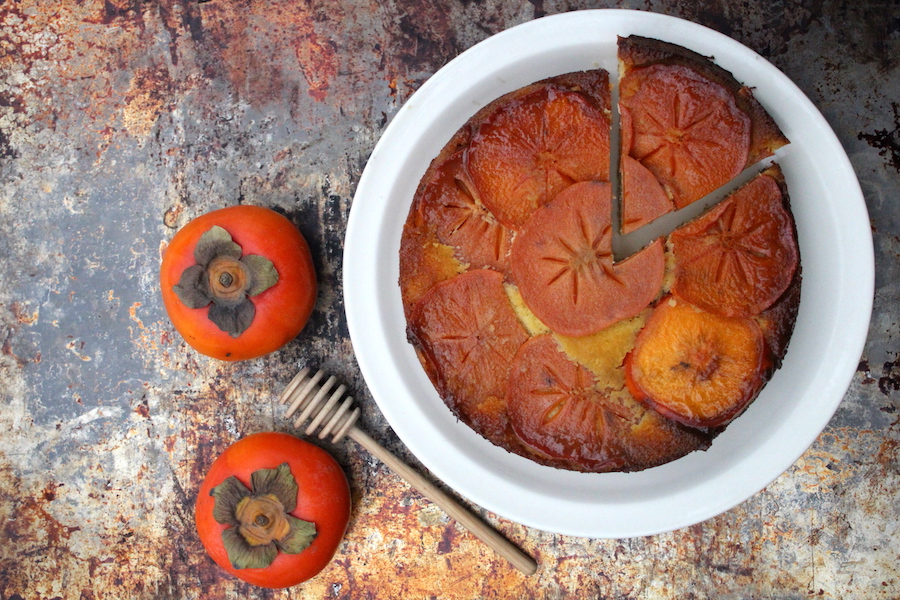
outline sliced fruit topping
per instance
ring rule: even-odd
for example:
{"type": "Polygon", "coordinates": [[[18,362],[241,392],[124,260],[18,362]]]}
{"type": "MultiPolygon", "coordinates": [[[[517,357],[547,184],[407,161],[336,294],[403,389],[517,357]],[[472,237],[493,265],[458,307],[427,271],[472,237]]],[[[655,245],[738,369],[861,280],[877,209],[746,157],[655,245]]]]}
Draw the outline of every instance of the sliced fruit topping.
{"type": "Polygon", "coordinates": [[[740,173],[747,164],[751,138],[751,122],[749,117],[737,107],[732,93],[725,86],[704,77],[694,70],[680,65],[657,64],[630,70],[620,83],[620,108],[623,126],[630,129],[621,135],[627,144],[623,146],[623,152],[638,160],[656,176],[679,209],[713,191],[740,173]]]}
{"type": "Polygon", "coordinates": [[[434,223],[438,240],[455,248],[457,257],[474,268],[488,267],[503,271],[508,270],[508,255],[512,232],[496,220],[477,199],[474,187],[470,182],[463,166],[463,151],[458,151],[436,169],[431,178],[423,188],[421,196],[421,208],[427,220],[434,223]]]}
{"type": "Polygon", "coordinates": [[[570,336],[580,336],[593,333],[619,320],[635,316],[658,296],[661,289],[665,266],[663,244],[659,239],[628,259],[614,264],[611,243],[611,193],[609,184],[598,182],[582,182],[569,187],[548,204],[538,210],[514,241],[510,258],[511,270],[526,304],[539,319],[557,333],[570,336]]]}
{"type": "Polygon", "coordinates": [[[529,339],[515,356],[510,374],[509,415],[513,430],[527,446],[549,457],[570,460],[586,469],[599,471],[612,469],[622,465],[622,459],[606,434],[608,416],[602,404],[605,395],[596,388],[589,370],[571,361],[562,353],[551,335],[542,335],[529,339]]]}
{"type": "Polygon", "coordinates": [[[767,363],[764,353],[763,333],[754,319],[727,317],[705,312],[686,303],[670,298],[660,302],[637,339],[634,349],[626,360],[626,377],[629,388],[634,396],[668,417],[690,426],[713,427],[723,425],[741,413],[756,396],[765,382],[767,363]]]}
{"type": "Polygon", "coordinates": [[[636,230],[675,208],[673,204],[654,175],[637,160],[625,154],[622,158],[621,168],[622,176],[622,198],[621,231],[627,233],[636,230]]]}
{"type": "Polygon", "coordinates": [[[503,276],[494,270],[473,270],[437,284],[416,303],[409,320],[409,334],[419,350],[427,371],[441,395],[460,418],[489,439],[503,435],[506,427],[506,395],[509,367],[514,355],[528,336],[513,312],[503,287],[503,276]]]}
{"type": "Polygon", "coordinates": [[[468,154],[468,168],[473,181],[481,195],[481,201],[500,222],[513,229],[520,229],[535,210],[573,182],[609,179],[609,136],[610,120],[606,113],[592,104],[580,93],[562,90],[549,85],[522,97],[502,105],[483,122],[473,137],[468,154]]]}
{"type": "Polygon", "coordinates": [[[743,186],[708,213],[672,233],[670,238],[675,259],[675,276],[673,291],[677,296],[708,311],[728,316],[747,316],[756,315],[773,304],[790,285],[799,261],[799,253],[791,217],[785,208],[784,196],[776,178],[780,176],[780,171],[773,167],[743,186]]]}

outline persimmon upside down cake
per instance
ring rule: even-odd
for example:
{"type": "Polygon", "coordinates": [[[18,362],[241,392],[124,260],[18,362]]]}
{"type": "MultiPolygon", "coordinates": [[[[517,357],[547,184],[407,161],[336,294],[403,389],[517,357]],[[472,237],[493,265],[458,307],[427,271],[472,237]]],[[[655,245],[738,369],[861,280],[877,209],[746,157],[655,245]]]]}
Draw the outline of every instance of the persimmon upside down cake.
{"type": "Polygon", "coordinates": [[[636,230],[719,189],[789,141],[747,88],[710,60],[682,47],[633,36],[619,39],[620,193],[610,183],[611,92],[609,75],[604,69],[565,74],[531,84],[498,98],[474,115],[445,145],[420,182],[403,230],[400,252],[400,284],[409,340],[441,398],[459,419],[495,445],[550,467],[592,472],[643,470],[709,447],[713,439],[755,399],[785,356],[799,304],[800,282],[799,250],[785,180],[777,164],[766,168],[701,214],[623,260],[613,258],[612,237],[636,230]],[[621,197],[618,222],[613,222],[613,202],[621,197]]]}

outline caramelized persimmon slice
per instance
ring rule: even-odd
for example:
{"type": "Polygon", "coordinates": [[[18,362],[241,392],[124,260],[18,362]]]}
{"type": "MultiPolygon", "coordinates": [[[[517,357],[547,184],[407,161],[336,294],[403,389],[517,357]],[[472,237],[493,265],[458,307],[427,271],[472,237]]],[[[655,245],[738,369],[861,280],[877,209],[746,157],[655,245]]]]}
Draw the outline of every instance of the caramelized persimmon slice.
{"type": "Polygon", "coordinates": [[[749,117],[737,107],[732,93],[725,86],[704,77],[692,69],[679,65],[657,64],[631,70],[620,83],[620,108],[627,131],[623,135],[628,153],[649,169],[661,183],[678,208],[683,207],[713,191],[739,174],[747,164],[751,138],[751,122],[749,117]]]}
{"type": "Polygon", "coordinates": [[[515,433],[527,446],[549,457],[571,461],[589,470],[600,471],[615,468],[622,464],[621,455],[606,434],[608,416],[603,407],[604,394],[595,387],[591,371],[567,358],[560,350],[550,333],[532,338],[521,347],[515,357],[511,368],[508,406],[510,422],[515,433]]]}
{"type": "Polygon", "coordinates": [[[415,304],[409,320],[410,339],[418,348],[426,369],[442,397],[459,417],[488,439],[497,439],[504,434],[506,426],[506,393],[510,363],[528,335],[514,314],[503,287],[503,276],[494,270],[472,270],[437,284],[415,304]]]}
{"type": "Polygon", "coordinates": [[[520,229],[535,210],[573,182],[609,179],[609,134],[610,122],[608,115],[587,101],[581,94],[547,86],[501,106],[482,123],[473,137],[468,153],[468,169],[483,203],[500,222],[513,229],[520,229]]]}
{"type": "MultiPolygon", "coordinates": [[[[782,190],[773,176],[762,174],[743,186],[705,215],[675,231],[670,235],[675,261],[675,278],[672,290],[677,296],[708,311],[728,316],[749,316],[758,314],[773,304],[790,285],[799,262],[799,253],[791,217],[785,208],[782,190]]],[[[780,173],[772,168],[765,173],[780,173]]]]}
{"type": "Polygon", "coordinates": [[[421,199],[421,208],[427,220],[435,225],[436,236],[440,242],[454,247],[458,259],[474,268],[492,268],[502,271],[508,270],[508,255],[512,232],[496,220],[477,199],[474,187],[469,181],[463,165],[463,151],[458,151],[437,168],[422,190],[421,199]]]}
{"type": "Polygon", "coordinates": [[[709,313],[670,297],[659,304],[638,337],[634,349],[626,359],[626,379],[633,396],[670,418],[693,427],[713,427],[723,425],[739,415],[756,396],[767,378],[764,337],[759,326],[752,318],[727,317],[709,313]]]}
{"type": "Polygon", "coordinates": [[[658,296],[661,289],[665,267],[663,244],[658,240],[631,257],[618,263],[613,262],[611,243],[611,193],[609,184],[598,182],[582,182],[569,187],[548,204],[538,210],[514,240],[510,258],[511,269],[526,305],[539,319],[557,333],[569,336],[580,336],[593,333],[619,320],[635,316],[658,296]]]}
{"type": "Polygon", "coordinates": [[[674,205],[667,195],[659,182],[653,174],[637,160],[627,155],[623,155],[621,164],[622,182],[622,202],[621,229],[623,233],[631,232],[647,224],[674,209],[674,205]]]}

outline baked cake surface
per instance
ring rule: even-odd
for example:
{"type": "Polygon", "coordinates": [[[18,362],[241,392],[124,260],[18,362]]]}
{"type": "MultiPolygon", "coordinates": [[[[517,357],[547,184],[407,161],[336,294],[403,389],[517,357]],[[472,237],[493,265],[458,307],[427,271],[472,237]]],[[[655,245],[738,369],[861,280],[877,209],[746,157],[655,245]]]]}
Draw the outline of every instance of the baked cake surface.
{"type": "MultiPolygon", "coordinates": [[[[608,72],[595,70],[555,76],[502,96],[478,112],[447,142],[420,182],[404,226],[400,251],[400,285],[409,339],[441,398],[458,418],[495,445],[550,467],[594,472],[643,470],[705,448],[757,395],[784,357],[799,303],[799,251],[784,178],[776,165],[764,171],[705,213],[624,260],[613,260],[612,237],[620,232],[612,217],[617,194],[610,183],[611,100],[608,72]]],[[[742,97],[742,87],[707,59],[662,42],[630,39],[620,42],[623,81],[634,93],[621,104],[623,145],[621,157],[622,231],[638,228],[674,206],[671,189],[630,148],[641,147],[640,114],[656,89],[647,69],[678,67],[677,77],[711,80],[690,92],[699,112],[705,102],[719,115],[725,93],[748,121],[746,150],[740,149],[739,171],[787,140],[758,131],[769,115],[742,97]]]]}

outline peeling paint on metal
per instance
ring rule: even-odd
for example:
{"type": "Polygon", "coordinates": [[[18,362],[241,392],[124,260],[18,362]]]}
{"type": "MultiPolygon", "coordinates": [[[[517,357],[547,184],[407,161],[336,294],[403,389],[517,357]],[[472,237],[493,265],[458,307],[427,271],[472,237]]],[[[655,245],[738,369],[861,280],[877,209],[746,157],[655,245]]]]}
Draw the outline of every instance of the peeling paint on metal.
{"type": "Polygon", "coordinates": [[[900,9],[895,2],[842,3],[831,0],[756,4],[729,0],[509,1],[489,0],[415,1],[89,0],[57,3],[14,0],[0,4],[0,432],[0,600],[50,600],[266,598],[617,598],[621,599],[896,598],[900,592],[900,353],[900,233],[897,99],[900,95],[900,9]],[[370,152],[393,115],[434,72],[465,49],[511,26],[560,11],[605,7],[650,10],[688,18],[729,35],[765,56],[796,82],[830,121],[857,171],[873,221],[877,272],[875,306],[868,344],[843,405],[818,440],[784,475],[742,505],[701,524],[668,534],[627,540],[583,539],[538,531],[471,508],[539,561],[540,571],[530,578],[518,573],[352,442],[328,447],[349,474],[354,505],[347,537],[333,563],[307,584],[280,592],[251,587],[222,573],[204,553],[193,529],[193,501],[207,467],[230,442],[255,431],[288,430],[274,399],[301,365],[322,366],[347,383],[363,409],[366,430],[410,463],[419,466],[381,417],[356,368],[343,311],[342,266],[343,239],[354,190],[370,152]],[[156,289],[160,256],[173,232],[203,211],[240,203],[270,206],[288,216],[309,240],[322,286],[313,318],[298,338],[271,356],[240,364],[219,363],[192,352],[168,322],[156,289]]]}

